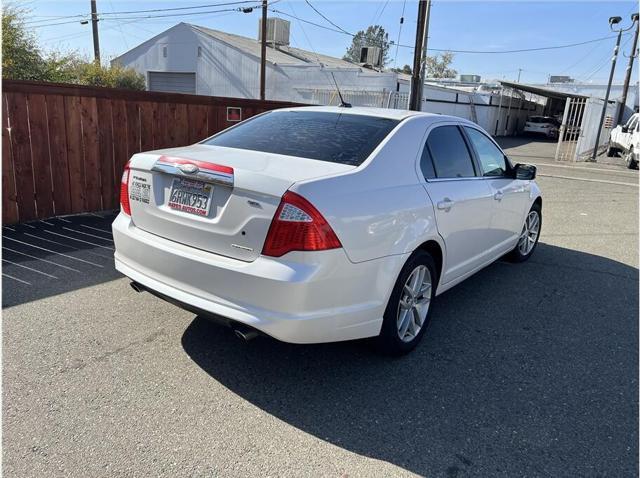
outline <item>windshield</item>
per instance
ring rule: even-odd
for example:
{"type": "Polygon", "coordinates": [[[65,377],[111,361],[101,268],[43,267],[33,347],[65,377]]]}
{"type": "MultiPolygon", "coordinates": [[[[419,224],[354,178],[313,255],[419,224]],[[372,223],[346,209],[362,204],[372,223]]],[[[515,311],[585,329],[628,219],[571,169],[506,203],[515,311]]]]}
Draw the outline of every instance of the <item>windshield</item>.
{"type": "Polygon", "coordinates": [[[400,121],[390,119],[364,115],[309,111],[272,111],[249,120],[204,141],[203,144],[265,152],[300,157],[357,166],[362,163],[400,121]]]}

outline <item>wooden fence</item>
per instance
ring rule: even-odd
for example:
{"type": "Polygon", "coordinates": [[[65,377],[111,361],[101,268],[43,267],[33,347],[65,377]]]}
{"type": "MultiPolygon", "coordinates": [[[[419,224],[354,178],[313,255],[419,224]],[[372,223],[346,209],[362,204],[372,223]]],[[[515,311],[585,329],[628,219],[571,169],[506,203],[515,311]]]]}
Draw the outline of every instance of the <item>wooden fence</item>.
{"type": "Polygon", "coordinates": [[[2,80],[2,215],[3,225],[67,214],[112,209],[118,206],[120,177],[124,165],[135,152],[192,144],[233,124],[227,121],[227,107],[241,108],[242,120],[264,111],[293,105],[293,103],[123,90],[21,81],[2,80]]]}

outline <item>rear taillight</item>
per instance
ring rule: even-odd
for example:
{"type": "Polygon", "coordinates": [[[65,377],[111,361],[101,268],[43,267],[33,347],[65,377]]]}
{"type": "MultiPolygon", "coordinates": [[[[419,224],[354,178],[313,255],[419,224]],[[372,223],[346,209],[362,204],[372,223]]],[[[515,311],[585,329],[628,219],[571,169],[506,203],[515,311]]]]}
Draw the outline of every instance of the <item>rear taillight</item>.
{"type": "Polygon", "coordinates": [[[316,251],[340,248],[341,244],[333,230],[322,215],[311,203],[301,196],[288,190],[283,197],[271,223],[262,252],[265,256],[279,257],[291,251],[316,251]]]}
{"type": "Polygon", "coordinates": [[[128,161],[124,167],[121,181],[120,190],[120,201],[121,211],[126,214],[130,216],[131,212],[128,189],[129,184],[130,168],[128,161]]]}

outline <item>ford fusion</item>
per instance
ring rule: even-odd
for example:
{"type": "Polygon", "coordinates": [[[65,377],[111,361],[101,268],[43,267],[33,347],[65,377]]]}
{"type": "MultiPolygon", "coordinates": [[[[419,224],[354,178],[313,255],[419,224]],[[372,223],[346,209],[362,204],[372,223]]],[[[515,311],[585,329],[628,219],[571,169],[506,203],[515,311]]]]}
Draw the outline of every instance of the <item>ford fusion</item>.
{"type": "Polygon", "coordinates": [[[434,298],[504,255],[516,262],[526,261],[534,252],[540,235],[542,202],[534,165],[513,165],[493,139],[474,123],[455,117],[400,110],[334,107],[304,107],[270,111],[247,120],[192,146],[135,154],[126,166],[121,181],[121,211],[113,224],[116,268],[131,279],[134,290],[147,291],[191,311],[227,323],[246,339],[260,332],[289,343],[314,343],[373,337],[381,352],[400,355],[414,348],[426,331],[434,298]]]}

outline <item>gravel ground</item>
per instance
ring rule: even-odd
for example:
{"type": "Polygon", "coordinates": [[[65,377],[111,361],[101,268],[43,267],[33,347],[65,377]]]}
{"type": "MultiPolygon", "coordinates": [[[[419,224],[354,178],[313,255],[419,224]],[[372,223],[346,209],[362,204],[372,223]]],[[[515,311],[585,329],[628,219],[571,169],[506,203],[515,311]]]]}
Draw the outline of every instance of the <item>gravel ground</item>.
{"type": "Polygon", "coordinates": [[[514,161],[539,164],[539,182],[544,192],[543,231],[540,246],[529,262],[517,265],[499,261],[438,298],[434,306],[432,323],[420,347],[400,360],[378,357],[362,342],[307,346],[288,345],[263,337],[243,343],[230,332],[146,294],[136,294],[112,268],[108,223],[112,217],[83,216],[3,229],[3,258],[3,300],[3,472],[6,477],[169,476],[445,476],[638,476],[638,174],[610,165],[560,165],[548,159],[552,145],[534,142],[505,146],[514,161]]]}

